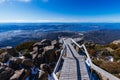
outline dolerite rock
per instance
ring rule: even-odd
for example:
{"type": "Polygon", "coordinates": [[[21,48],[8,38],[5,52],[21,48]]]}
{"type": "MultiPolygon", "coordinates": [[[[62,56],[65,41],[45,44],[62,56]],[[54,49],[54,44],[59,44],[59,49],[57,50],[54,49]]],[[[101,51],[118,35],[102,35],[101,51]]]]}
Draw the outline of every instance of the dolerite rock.
{"type": "Polygon", "coordinates": [[[5,68],[1,66],[0,69],[0,73],[6,70],[5,69],[5,68]]]}
{"type": "Polygon", "coordinates": [[[41,44],[45,47],[46,46],[50,46],[51,44],[51,40],[49,40],[45,39],[41,41],[41,44]]]}
{"type": "Polygon", "coordinates": [[[31,53],[32,57],[33,60],[37,58],[38,54],[36,51],[32,51],[31,53]]]}
{"type": "Polygon", "coordinates": [[[61,72],[60,71],[56,73],[57,78],[59,79],[60,78],[60,74],[61,72]]]}
{"type": "Polygon", "coordinates": [[[46,64],[47,63],[54,62],[55,60],[55,55],[56,57],[55,52],[54,46],[47,46],[44,48],[44,52],[43,55],[45,59],[46,64]]]}
{"type": "Polygon", "coordinates": [[[18,80],[20,78],[24,71],[24,69],[20,69],[22,70],[16,70],[14,74],[10,79],[11,80],[18,80]]]}
{"type": "Polygon", "coordinates": [[[0,57],[1,61],[5,63],[6,62],[8,61],[11,56],[6,52],[5,52],[1,54],[0,57]]]}
{"type": "Polygon", "coordinates": [[[40,67],[40,69],[46,73],[51,74],[51,70],[49,65],[47,64],[41,64],[40,67]]]}
{"type": "Polygon", "coordinates": [[[29,69],[25,69],[24,71],[24,75],[21,76],[23,77],[19,80],[26,80],[26,78],[30,76],[31,72],[31,70],[29,69]]]}
{"type": "Polygon", "coordinates": [[[34,46],[33,49],[33,51],[37,51],[38,50],[37,46],[34,46]]]}
{"type": "Polygon", "coordinates": [[[60,49],[60,43],[58,41],[54,40],[53,42],[52,40],[52,46],[56,47],[54,48],[56,49],[60,49]]]}
{"type": "Polygon", "coordinates": [[[52,74],[51,73],[50,67],[46,64],[41,64],[40,67],[41,70],[39,70],[38,80],[48,80],[48,74],[52,74]]]}
{"type": "Polygon", "coordinates": [[[6,67],[8,68],[4,68],[6,69],[0,73],[0,80],[9,80],[12,75],[14,74],[14,70],[10,69],[12,68],[6,67]]]}
{"type": "Polygon", "coordinates": [[[34,51],[38,51],[39,49],[44,47],[42,43],[40,42],[38,42],[33,45],[33,49],[34,51]]]}
{"type": "Polygon", "coordinates": [[[9,63],[9,67],[15,70],[19,68],[19,63],[17,59],[19,58],[13,58],[15,57],[11,58],[9,63]]]}
{"type": "Polygon", "coordinates": [[[44,48],[39,48],[38,53],[38,54],[42,54],[42,53],[44,50],[44,48]]]}
{"type": "Polygon", "coordinates": [[[24,56],[26,58],[32,59],[32,54],[28,53],[24,53],[23,57],[24,56]]]}
{"type": "Polygon", "coordinates": [[[38,80],[48,80],[48,74],[43,71],[44,70],[39,70],[38,80]]]}
{"type": "Polygon", "coordinates": [[[53,46],[57,43],[56,39],[55,41],[54,39],[51,43],[53,46]]]}
{"type": "Polygon", "coordinates": [[[45,59],[43,55],[39,54],[37,58],[37,64],[40,64],[38,65],[45,63],[45,59]]]}
{"type": "Polygon", "coordinates": [[[13,47],[9,46],[7,46],[6,49],[9,54],[15,57],[15,56],[19,56],[18,55],[13,47]]]}
{"type": "Polygon", "coordinates": [[[23,64],[24,68],[29,68],[33,66],[34,65],[32,60],[30,59],[25,59],[22,61],[22,66],[23,64]]]}
{"type": "Polygon", "coordinates": [[[32,46],[34,46],[33,49],[35,52],[36,50],[38,54],[42,54],[42,53],[44,49],[43,50],[44,45],[40,42],[36,43],[32,46]]]}
{"type": "Polygon", "coordinates": [[[18,64],[22,64],[23,58],[22,60],[19,56],[16,60],[17,65],[18,64]]]}
{"type": "Polygon", "coordinates": [[[55,56],[56,62],[58,60],[61,53],[61,49],[59,49],[55,51],[55,52],[56,58],[55,56]]]}

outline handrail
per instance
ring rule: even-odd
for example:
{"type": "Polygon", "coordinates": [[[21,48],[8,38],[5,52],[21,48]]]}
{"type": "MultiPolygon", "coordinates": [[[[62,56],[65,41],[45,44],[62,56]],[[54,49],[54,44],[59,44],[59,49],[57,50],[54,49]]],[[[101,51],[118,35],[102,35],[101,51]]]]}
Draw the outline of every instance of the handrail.
{"type": "Polygon", "coordinates": [[[84,44],[80,45],[77,43],[72,39],[71,40],[74,44],[80,48],[82,48],[82,46],[85,51],[85,53],[88,59],[90,65],[92,65],[92,62],[89,55],[87,50],[84,44]]]}
{"type": "Polygon", "coordinates": [[[54,80],[58,80],[57,75],[56,77],[56,73],[60,65],[62,58],[63,55],[66,48],[65,42],[63,40],[63,44],[64,46],[62,50],[59,58],[54,70],[52,74],[54,80]]]}
{"type": "Polygon", "coordinates": [[[92,63],[91,69],[92,68],[93,69],[104,76],[107,76],[105,77],[109,79],[107,80],[120,80],[120,79],[115,76],[112,74],[106,71],[92,63]]]}
{"type": "Polygon", "coordinates": [[[116,77],[110,73],[108,73],[108,72],[104,70],[92,63],[92,62],[89,55],[87,50],[84,44],[82,45],[81,46],[72,39],[70,40],[80,48],[83,47],[84,51],[85,49],[85,53],[87,56],[88,60],[90,64],[90,67],[95,70],[99,73],[103,74],[105,76],[110,80],[120,80],[120,79],[116,77]]]}
{"type": "Polygon", "coordinates": [[[85,53],[87,56],[88,60],[90,64],[91,67],[93,63],[92,62],[89,54],[84,44],[83,46],[84,51],[85,49],[85,53]]]}
{"type": "Polygon", "coordinates": [[[82,48],[82,44],[81,46],[78,44],[72,39],[70,40],[80,48],[82,48]]]}

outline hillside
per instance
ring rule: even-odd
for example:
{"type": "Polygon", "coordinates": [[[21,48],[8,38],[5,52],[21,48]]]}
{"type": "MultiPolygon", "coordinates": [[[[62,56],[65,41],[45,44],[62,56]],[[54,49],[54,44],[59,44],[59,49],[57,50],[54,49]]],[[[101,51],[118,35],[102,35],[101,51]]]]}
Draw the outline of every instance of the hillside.
{"type": "Polygon", "coordinates": [[[120,33],[119,35],[120,31],[120,30],[98,30],[96,31],[91,31],[84,33],[84,39],[87,41],[92,41],[98,44],[108,44],[113,41],[116,40],[120,39],[120,33]]]}

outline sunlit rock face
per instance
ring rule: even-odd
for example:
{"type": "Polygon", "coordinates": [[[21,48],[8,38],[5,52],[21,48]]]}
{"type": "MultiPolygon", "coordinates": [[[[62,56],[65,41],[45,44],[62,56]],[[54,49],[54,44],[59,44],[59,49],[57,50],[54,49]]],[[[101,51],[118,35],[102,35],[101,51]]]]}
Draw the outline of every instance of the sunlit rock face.
{"type": "Polygon", "coordinates": [[[120,40],[115,40],[111,43],[115,44],[120,45],[120,40]]]}
{"type": "Polygon", "coordinates": [[[15,50],[12,46],[7,46],[6,49],[9,54],[15,57],[16,56],[18,55],[15,50]]]}
{"type": "MultiPolygon", "coordinates": [[[[35,80],[33,79],[40,80],[48,80],[49,76],[50,76],[52,71],[50,70],[53,70],[58,59],[62,48],[62,44],[61,44],[56,40],[53,41],[48,39],[44,39],[44,40],[39,41],[41,42],[37,42],[33,45],[33,49],[32,51],[28,50],[21,50],[20,52],[16,52],[15,48],[11,47],[13,46],[8,46],[6,47],[4,52],[1,54],[0,55],[0,59],[2,58],[0,65],[0,79],[3,78],[3,80],[18,80],[16,79],[25,80],[35,80]],[[5,77],[6,76],[8,77],[5,77]]],[[[23,47],[25,46],[20,46],[23,47]]]]}
{"type": "Polygon", "coordinates": [[[10,77],[14,74],[14,70],[8,67],[5,68],[5,69],[1,71],[0,75],[0,79],[5,80],[9,80],[10,77]]]}
{"type": "Polygon", "coordinates": [[[10,79],[11,80],[15,80],[19,79],[22,74],[23,74],[24,70],[25,69],[20,69],[22,70],[16,70],[14,74],[10,79]]]}

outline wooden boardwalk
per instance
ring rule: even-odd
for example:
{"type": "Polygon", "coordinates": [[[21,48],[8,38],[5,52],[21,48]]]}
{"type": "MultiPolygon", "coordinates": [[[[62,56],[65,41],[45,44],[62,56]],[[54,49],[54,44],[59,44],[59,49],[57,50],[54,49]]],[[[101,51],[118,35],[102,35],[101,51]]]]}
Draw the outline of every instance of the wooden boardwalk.
{"type": "Polygon", "coordinates": [[[84,61],[84,57],[79,55],[73,47],[70,42],[70,40],[66,40],[65,43],[66,41],[67,51],[67,57],[65,58],[61,72],[60,79],[58,80],[90,80],[88,74],[86,66],[84,61]]]}

